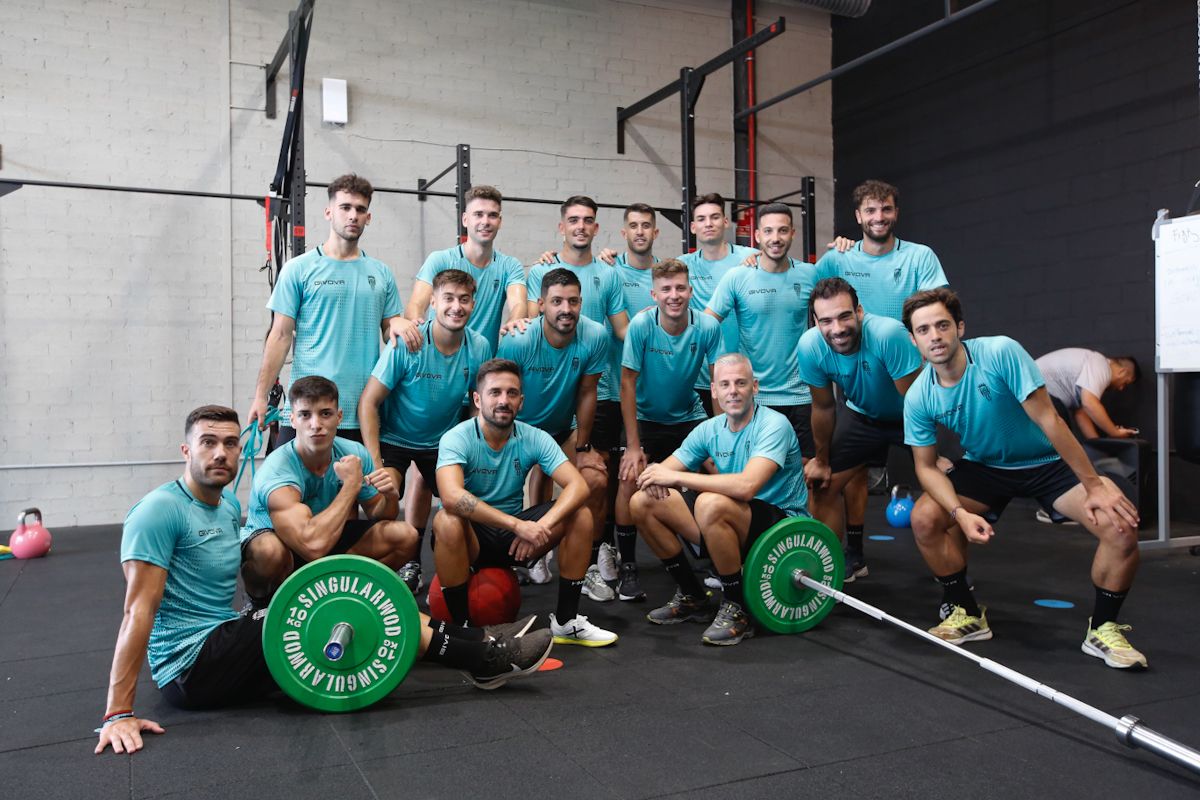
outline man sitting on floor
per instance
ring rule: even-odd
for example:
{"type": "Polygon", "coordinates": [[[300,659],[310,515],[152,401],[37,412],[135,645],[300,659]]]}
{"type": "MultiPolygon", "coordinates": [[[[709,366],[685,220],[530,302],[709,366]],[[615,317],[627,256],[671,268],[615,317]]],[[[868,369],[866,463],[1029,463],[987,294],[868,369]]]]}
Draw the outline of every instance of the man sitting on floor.
{"type": "MultiPolygon", "coordinates": [[[[115,753],[131,753],[143,747],[143,732],[164,733],[158,722],[136,716],[133,710],[138,677],[143,661],[149,658],[152,677],[168,703],[186,709],[215,707],[253,700],[276,688],[265,662],[262,643],[263,611],[240,615],[232,610],[241,558],[239,543],[240,503],[226,487],[235,477],[241,448],[237,413],[229,408],[209,405],[195,409],[187,418],[182,452],[185,464],[183,476],[152,491],[130,510],[124,525],[120,553],[127,585],[123,617],[114,653],[106,707],[95,752],[99,754],[111,745],[115,753]]],[[[427,660],[464,670],[470,681],[483,688],[494,688],[519,674],[535,672],[551,649],[550,633],[544,629],[525,635],[534,618],[481,630],[446,626],[422,614],[420,653],[427,660]]]]}
{"type": "Polygon", "coordinates": [[[639,489],[630,502],[637,528],[679,586],[669,603],[646,616],[654,624],[674,624],[688,620],[707,621],[711,614],[710,602],[688,562],[678,537],[704,547],[720,577],[724,598],[715,619],[702,636],[704,644],[735,645],[754,631],[744,607],[742,588],[742,559],[759,535],[789,516],[807,516],[807,496],[799,441],[786,416],[756,403],[758,385],[750,361],[742,354],[721,355],[713,365],[712,394],[724,412],[699,424],[665,462],[648,466],[637,479],[639,489]],[[695,472],[710,457],[719,474],[703,474],[695,472]]]}

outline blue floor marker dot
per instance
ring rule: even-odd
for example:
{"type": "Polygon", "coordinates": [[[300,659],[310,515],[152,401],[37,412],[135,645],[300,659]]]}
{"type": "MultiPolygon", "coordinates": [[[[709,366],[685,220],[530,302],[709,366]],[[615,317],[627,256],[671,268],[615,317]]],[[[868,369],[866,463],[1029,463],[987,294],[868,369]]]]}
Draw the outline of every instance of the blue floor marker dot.
{"type": "Polygon", "coordinates": [[[1043,599],[1034,600],[1035,605],[1047,608],[1060,609],[1068,609],[1073,608],[1075,604],[1069,601],[1053,599],[1043,599]]]}
{"type": "Polygon", "coordinates": [[[880,534],[871,535],[867,538],[874,541],[892,541],[895,537],[890,535],[880,534]]]}

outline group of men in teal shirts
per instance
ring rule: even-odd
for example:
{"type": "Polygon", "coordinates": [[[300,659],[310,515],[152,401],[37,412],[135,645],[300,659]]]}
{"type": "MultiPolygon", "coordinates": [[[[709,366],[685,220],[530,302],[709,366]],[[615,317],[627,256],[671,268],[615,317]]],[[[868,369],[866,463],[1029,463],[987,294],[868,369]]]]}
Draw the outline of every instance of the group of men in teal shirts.
{"type": "Polygon", "coordinates": [[[639,535],[678,585],[673,598],[646,614],[652,624],[705,621],[704,643],[734,645],[755,633],[743,605],[740,562],[755,538],[785,517],[814,514],[843,536],[844,511],[851,522],[846,544],[851,575],[866,575],[852,484],[892,446],[911,446],[924,494],[913,511],[914,538],[942,587],[948,614],[931,632],[954,644],[989,638],[992,632],[966,581],[966,542],[987,542],[994,517],[1016,496],[1029,496],[1084,524],[1099,540],[1092,571],[1098,598],[1082,649],[1112,666],[1146,665],[1115,618],[1137,568],[1136,511],[1111,483],[1098,477],[1055,413],[1031,357],[1006,336],[963,341],[962,309],[931,249],[895,237],[898,190],[875,180],[858,187],[854,197],[862,241],[839,240],[815,266],[788,256],[796,232],[790,208],[778,203],[758,208],[757,251],[726,243],[725,201],[716,194],[697,198],[690,223],[700,248],[675,260],[653,257],[656,217],[650,206],[631,205],[624,216],[625,253],[593,255],[597,205],[585,196],[570,197],[560,208],[561,251],[529,270],[495,249],[503,198],[490,186],[467,193],[462,245],[432,254],[419,271],[410,303],[402,310],[392,271],[357,246],[370,217],[371,185],[354,175],[330,184],[326,243],[286,264],[267,306],[274,312],[249,421],[265,425],[268,395],[290,350],[294,361],[277,446],[254,476],[246,524],[238,530],[239,505],[228,490],[239,445],[236,412],[199,408],[187,422],[184,477],[157,489],[129,513],[121,550],[129,587],[99,746],[139,748],[141,731],[162,729],[132,713],[133,683],[148,644],[153,677],[170,703],[191,708],[233,702],[259,692],[266,676],[247,645],[276,586],[299,565],[334,552],[362,553],[397,569],[415,591],[432,493],[443,501],[434,521],[434,562],[454,625],[427,620],[421,643],[427,658],[462,669],[470,681],[487,689],[537,668],[553,643],[605,647],[618,638],[579,613],[580,598],[643,600],[635,564],[639,535]],[[532,616],[498,629],[471,628],[466,586],[473,566],[531,566],[553,550],[559,552],[558,600],[548,628],[534,629],[532,616]],[[966,452],[949,474],[937,464],[935,426],[956,431],[966,452]],[[711,560],[722,590],[719,604],[693,572],[685,547],[711,560]],[[239,569],[250,602],[241,616],[230,609],[239,569]],[[603,549],[621,570],[599,574],[603,549]]]}

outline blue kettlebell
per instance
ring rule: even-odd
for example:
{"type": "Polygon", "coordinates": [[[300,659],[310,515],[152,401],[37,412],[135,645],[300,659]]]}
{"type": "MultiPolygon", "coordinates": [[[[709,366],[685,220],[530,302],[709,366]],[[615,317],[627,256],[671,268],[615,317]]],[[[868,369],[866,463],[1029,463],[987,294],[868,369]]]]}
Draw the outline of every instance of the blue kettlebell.
{"type": "Polygon", "coordinates": [[[914,500],[908,487],[903,485],[895,485],[891,493],[892,498],[886,509],[886,519],[893,528],[906,528],[910,526],[910,521],[914,500]]]}

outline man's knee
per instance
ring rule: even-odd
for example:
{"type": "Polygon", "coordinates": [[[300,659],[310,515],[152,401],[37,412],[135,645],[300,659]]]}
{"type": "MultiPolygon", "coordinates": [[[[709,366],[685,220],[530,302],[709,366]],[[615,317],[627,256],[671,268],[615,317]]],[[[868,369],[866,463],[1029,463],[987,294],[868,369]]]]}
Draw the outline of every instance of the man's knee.
{"type": "Polygon", "coordinates": [[[737,512],[739,508],[738,502],[722,494],[711,492],[705,492],[698,495],[695,505],[695,517],[702,530],[715,523],[729,521],[737,512]]]}
{"type": "Polygon", "coordinates": [[[629,502],[630,513],[636,523],[641,523],[650,517],[651,513],[652,505],[655,501],[643,490],[638,490],[631,495],[629,502]]]}
{"type": "Polygon", "coordinates": [[[915,537],[918,541],[934,538],[945,532],[950,523],[950,518],[937,502],[927,494],[919,498],[912,510],[910,518],[910,525],[915,537]]]}
{"type": "Polygon", "coordinates": [[[274,532],[269,531],[257,535],[246,544],[243,559],[245,566],[258,575],[266,578],[275,577],[284,577],[293,571],[293,556],[291,551],[274,532]]]}
{"type": "Polygon", "coordinates": [[[437,549],[444,548],[454,550],[467,548],[467,521],[461,517],[449,513],[443,509],[438,511],[433,520],[433,528],[437,549]]]}
{"type": "Polygon", "coordinates": [[[418,536],[416,530],[412,525],[404,521],[387,521],[379,523],[381,536],[387,548],[391,552],[408,554],[416,551],[418,536]]]}

